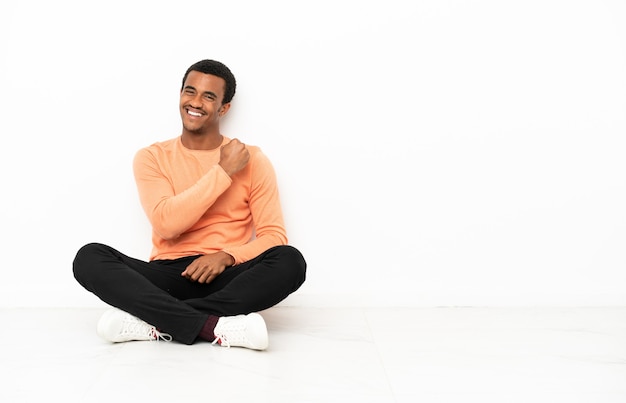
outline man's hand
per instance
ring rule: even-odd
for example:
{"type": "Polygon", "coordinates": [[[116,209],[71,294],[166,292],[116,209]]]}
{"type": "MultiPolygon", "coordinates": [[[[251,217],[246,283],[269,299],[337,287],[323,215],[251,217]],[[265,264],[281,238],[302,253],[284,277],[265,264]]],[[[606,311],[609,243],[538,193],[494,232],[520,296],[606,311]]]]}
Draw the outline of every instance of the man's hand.
{"type": "Polygon", "coordinates": [[[202,256],[193,261],[182,273],[181,275],[191,281],[194,281],[200,283],[209,283],[225,270],[226,267],[234,264],[234,258],[230,255],[221,251],[216,253],[202,256]]]}
{"type": "Polygon", "coordinates": [[[221,147],[219,164],[229,176],[231,176],[245,167],[248,162],[250,156],[246,146],[237,139],[233,139],[228,143],[221,147]]]}

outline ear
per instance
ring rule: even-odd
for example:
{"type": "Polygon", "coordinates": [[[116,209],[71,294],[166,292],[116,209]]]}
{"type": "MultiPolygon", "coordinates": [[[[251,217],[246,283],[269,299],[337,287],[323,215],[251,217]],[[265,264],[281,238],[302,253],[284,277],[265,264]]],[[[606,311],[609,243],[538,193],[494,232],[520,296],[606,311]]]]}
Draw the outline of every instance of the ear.
{"type": "Polygon", "coordinates": [[[231,103],[223,104],[219,111],[219,116],[221,117],[225,115],[228,111],[230,109],[231,103]]]}

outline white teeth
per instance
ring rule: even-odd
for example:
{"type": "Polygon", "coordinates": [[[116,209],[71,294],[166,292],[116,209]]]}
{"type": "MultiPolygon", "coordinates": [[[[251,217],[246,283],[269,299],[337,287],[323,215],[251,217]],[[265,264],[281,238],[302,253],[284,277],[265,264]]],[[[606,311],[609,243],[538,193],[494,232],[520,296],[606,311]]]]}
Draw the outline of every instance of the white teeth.
{"type": "Polygon", "coordinates": [[[200,113],[193,112],[188,110],[187,113],[192,116],[197,117],[199,117],[203,115],[200,113]]]}

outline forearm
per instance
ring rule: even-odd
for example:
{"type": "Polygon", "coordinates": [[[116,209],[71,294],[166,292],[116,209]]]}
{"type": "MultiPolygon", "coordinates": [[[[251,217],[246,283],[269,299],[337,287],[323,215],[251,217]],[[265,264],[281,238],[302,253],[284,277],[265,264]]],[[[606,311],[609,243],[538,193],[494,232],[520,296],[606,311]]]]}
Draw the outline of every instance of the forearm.
{"type": "Polygon", "coordinates": [[[222,168],[217,165],[212,168],[196,182],[186,189],[177,193],[168,179],[155,169],[150,169],[150,167],[142,166],[136,168],[136,180],[141,203],[144,210],[155,232],[164,239],[168,240],[175,239],[194,225],[225,190],[231,185],[232,181],[222,168]]]}
{"type": "Polygon", "coordinates": [[[235,260],[234,264],[239,264],[251,260],[272,247],[287,244],[287,236],[280,232],[266,234],[265,236],[259,237],[248,243],[241,246],[229,248],[222,250],[232,256],[235,260]]]}
{"type": "Polygon", "coordinates": [[[211,171],[190,188],[177,195],[166,197],[156,203],[149,214],[149,219],[155,231],[165,239],[174,239],[197,223],[215,201],[229,186],[229,182],[219,178],[221,170],[216,169],[215,172],[211,171]]]}

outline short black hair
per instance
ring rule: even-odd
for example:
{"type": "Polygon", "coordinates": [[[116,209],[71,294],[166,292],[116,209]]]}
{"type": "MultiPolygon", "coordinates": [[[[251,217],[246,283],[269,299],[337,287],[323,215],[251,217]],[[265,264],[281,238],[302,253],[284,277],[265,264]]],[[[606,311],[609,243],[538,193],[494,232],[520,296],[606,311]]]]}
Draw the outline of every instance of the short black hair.
{"type": "Polygon", "coordinates": [[[225,104],[230,103],[235,94],[236,86],[236,81],[234,75],[228,67],[222,63],[218,61],[207,59],[196,62],[190,66],[185,73],[182,81],[181,92],[184,87],[188,74],[192,71],[197,71],[206,74],[214,75],[225,80],[224,97],[221,104],[225,104]]]}

